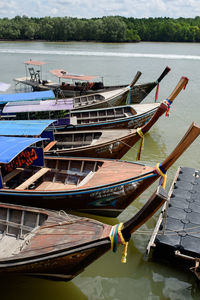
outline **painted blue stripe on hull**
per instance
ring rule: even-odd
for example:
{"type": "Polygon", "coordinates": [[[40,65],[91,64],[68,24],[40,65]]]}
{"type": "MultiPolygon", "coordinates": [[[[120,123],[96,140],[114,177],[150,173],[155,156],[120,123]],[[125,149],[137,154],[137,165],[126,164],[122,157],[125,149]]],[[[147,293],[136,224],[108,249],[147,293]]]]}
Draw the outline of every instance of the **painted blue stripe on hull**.
{"type": "Polygon", "coordinates": [[[79,192],[69,193],[65,193],[55,194],[53,190],[51,194],[45,194],[47,193],[41,194],[34,194],[36,195],[29,193],[14,193],[2,192],[0,189],[0,195],[13,195],[22,196],[26,196],[28,195],[32,197],[43,196],[47,197],[51,196],[62,196],[69,195],[67,196],[74,195],[78,195],[82,194],[91,193],[99,191],[107,190],[113,188],[125,185],[135,182],[138,182],[146,179],[151,177],[158,176],[157,174],[153,174],[144,178],[140,178],[136,180],[134,180],[124,183],[116,185],[109,187],[104,188],[100,188],[93,190],[88,190],[79,192]]]}

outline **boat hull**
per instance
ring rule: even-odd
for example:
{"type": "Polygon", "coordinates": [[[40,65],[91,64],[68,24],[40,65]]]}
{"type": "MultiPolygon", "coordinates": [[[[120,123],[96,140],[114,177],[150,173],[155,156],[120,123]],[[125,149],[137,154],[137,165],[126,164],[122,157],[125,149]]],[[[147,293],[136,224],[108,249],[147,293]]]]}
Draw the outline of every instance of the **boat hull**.
{"type": "Polygon", "coordinates": [[[45,153],[45,155],[67,156],[76,157],[86,157],[116,159],[121,159],[134,145],[140,138],[138,134],[134,129],[133,131],[126,135],[121,137],[121,138],[113,140],[111,138],[109,142],[104,142],[97,144],[93,146],[87,146],[78,148],[53,149],[43,153],[45,153]]]}
{"type": "Polygon", "coordinates": [[[43,257],[37,257],[30,259],[24,259],[18,260],[14,259],[10,261],[2,263],[0,261],[0,276],[4,276],[10,274],[19,274],[26,275],[53,280],[66,281],[72,280],[76,276],[80,273],[83,272],[86,267],[110,249],[110,243],[100,243],[100,242],[93,245],[89,245],[88,247],[81,247],[65,251],[64,250],[59,253],[48,255],[48,253],[43,257]]]}
{"type": "Polygon", "coordinates": [[[145,177],[136,179],[132,178],[123,182],[118,182],[105,186],[100,186],[98,187],[72,190],[58,191],[45,191],[17,190],[13,190],[0,189],[0,201],[7,203],[17,204],[27,206],[51,209],[57,210],[76,211],[111,217],[116,217],[133,201],[147,188],[159,177],[153,171],[147,176],[143,176],[145,177]]]}
{"type": "MultiPolygon", "coordinates": [[[[106,121],[90,123],[82,123],[74,125],[69,125],[65,127],[60,124],[59,124],[59,120],[54,124],[55,128],[59,131],[59,126],[62,131],[66,129],[69,131],[74,130],[88,130],[109,129],[135,129],[139,127],[141,127],[149,121],[157,109],[157,107],[155,107],[155,108],[143,114],[139,115],[134,115],[131,117],[119,119],[114,119],[110,121],[106,121]]],[[[71,115],[72,117],[76,115],[72,111],[71,115]]]]}
{"type": "MultiPolygon", "coordinates": [[[[108,86],[103,87],[105,88],[95,90],[91,90],[83,91],[71,89],[64,89],[61,84],[55,83],[41,84],[35,81],[33,81],[27,78],[15,78],[17,79],[13,79],[18,83],[19,83],[30,86],[35,91],[40,91],[53,90],[56,95],[60,94],[60,97],[64,97],[69,98],[78,96],[87,95],[109,91],[126,87],[128,85],[108,86]],[[59,90],[61,91],[59,94],[59,90]]],[[[139,84],[132,87],[131,92],[131,98],[130,96],[131,101],[130,104],[137,104],[144,100],[147,95],[157,86],[157,82],[155,81],[153,82],[148,82],[143,84],[139,84]]]]}
{"type": "MultiPolygon", "coordinates": [[[[150,92],[156,87],[157,83],[155,82],[151,82],[143,84],[133,86],[131,90],[130,103],[128,104],[137,104],[141,103],[150,92]]],[[[113,90],[115,89],[124,88],[128,85],[123,85],[119,86],[105,86],[103,89],[93,90],[82,91],[62,89],[62,87],[61,86],[61,91],[63,95],[67,98],[72,97],[85,95],[89,95],[91,94],[104,92],[113,90]]]]}

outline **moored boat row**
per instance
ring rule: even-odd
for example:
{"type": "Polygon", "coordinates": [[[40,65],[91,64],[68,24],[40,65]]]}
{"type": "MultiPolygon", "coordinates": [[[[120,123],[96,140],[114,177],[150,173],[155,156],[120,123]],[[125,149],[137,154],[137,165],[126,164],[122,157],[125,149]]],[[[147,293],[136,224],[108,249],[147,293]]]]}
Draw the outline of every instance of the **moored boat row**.
{"type": "MultiPolygon", "coordinates": [[[[200,128],[193,123],[172,153],[160,164],[154,167],[145,164],[120,161],[124,154],[140,140],[141,142],[138,153],[140,157],[144,136],[164,113],[168,114],[171,105],[176,97],[189,81],[186,77],[182,77],[173,91],[166,100],[160,103],[129,105],[122,105],[140,76],[138,72],[130,85],[93,94],[87,94],[69,99],[43,99],[31,98],[31,102],[25,99],[9,102],[4,101],[1,114],[0,129],[0,202],[0,273],[19,273],[62,280],[70,280],[79,273],[87,266],[111,248],[115,252],[118,244],[123,244],[126,249],[130,235],[155,213],[168,197],[161,187],[153,194],[141,210],[135,216],[125,223],[112,226],[90,219],[67,214],[76,212],[89,213],[112,217],[116,217],[154,182],[159,178],[163,179],[163,187],[165,186],[166,172],[171,166],[200,134],[200,128]]],[[[168,67],[157,81],[157,85],[168,72],[168,67]]],[[[36,76],[30,80],[35,81],[39,78],[36,76]]]]}

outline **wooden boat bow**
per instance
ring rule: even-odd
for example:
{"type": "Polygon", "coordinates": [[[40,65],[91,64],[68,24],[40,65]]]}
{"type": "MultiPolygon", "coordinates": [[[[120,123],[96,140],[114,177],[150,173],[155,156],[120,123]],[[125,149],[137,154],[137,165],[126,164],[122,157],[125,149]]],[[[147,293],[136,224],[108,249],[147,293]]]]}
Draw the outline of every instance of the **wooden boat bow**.
{"type": "Polygon", "coordinates": [[[181,91],[186,86],[188,82],[188,78],[186,77],[181,77],[177,85],[172,92],[169,97],[165,101],[161,103],[159,107],[149,122],[145,124],[142,128],[143,135],[144,134],[151,129],[150,128],[153,126],[153,125],[163,113],[168,111],[170,107],[170,106],[181,91]]]}
{"type": "Polygon", "coordinates": [[[153,194],[143,207],[139,210],[139,212],[128,221],[123,224],[122,223],[114,226],[112,229],[109,237],[111,241],[111,248],[115,253],[117,249],[117,244],[120,243],[124,245],[124,249],[122,257],[122,262],[125,263],[126,261],[128,242],[130,238],[132,233],[134,232],[146,222],[161,206],[168,199],[168,195],[165,192],[161,186],[158,187],[158,188],[153,194]]]}
{"type": "Polygon", "coordinates": [[[186,133],[185,134],[174,150],[172,152],[161,164],[162,169],[166,171],[171,167],[174,163],[183,153],[193,142],[199,135],[200,133],[200,127],[196,124],[193,122],[186,133]]]}
{"type": "Polygon", "coordinates": [[[167,66],[164,70],[160,76],[157,80],[157,83],[160,83],[164,77],[168,74],[171,69],[171,68],[167,66]]]}
{"type": "Polygon", "coordinates": [[[139,211],[136,215],[135,215],[128,221],[123,224],[123,226],[122,233],[125,239],[127,239],[131,236],[129,235],[134,232],[146,222],[164,203],[168,198],[168,196],[164,189],[160,185],[157,189],[149,199],[139,211]]]}
{"type": "Polygon", "coordinates": [[[137,71],[137,72],[134,78],[130,84],[130,86],[129,84],[130,88],[134,88],[133,87],[139,79],[142,74],[140,71],[137,71]]]}

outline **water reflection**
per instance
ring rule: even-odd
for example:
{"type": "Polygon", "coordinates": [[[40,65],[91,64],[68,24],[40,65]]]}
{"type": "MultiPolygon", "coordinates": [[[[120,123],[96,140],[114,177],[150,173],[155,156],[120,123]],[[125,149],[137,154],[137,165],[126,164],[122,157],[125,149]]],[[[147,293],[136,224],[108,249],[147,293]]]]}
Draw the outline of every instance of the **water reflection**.
{"type": "MultiPolygon", "coordinates": [[[[46,79],[56,80],[49,77],[49,70],[61,68],[73,73],[82,74],[98,75],[103,76],[105,84],[118,84],[130,82],[138,69],[142,72],[140,83],[155,80],[167,65],[171,66],[171,71],[161,83],[159,93],[159,101],[164,100],[172,91],[181,76],[189,76],[189,82],[186,91],[182,91],[173,104],[169,118],[162,116],[146,136],[144,148],[142,155],[142,163],[154,165],[166,158],[183,135],[192,121],[200,122],[199,111],[199,85],[200,81],[199,60],[173,60],[168,57],[152,59],[141,54],[167,54],[190,55],[195,56],[199,55],[199,44],[163,43],[112,44],[94,43],[38,43],[22,42],[18,43],[8,42],[0,42],[0,48],[6,50],[0,52],[1,69],[6,71],[1,74],[1,82],[12,83],[12,88],[7,92],[11,93],[15,91],[15,86],[11,79],[24,76],[24,66],[23,62],[29,59],[45,61],[47,62],[43,70],[48,75],[46,79]],[[140,57],[123,56],[119,54],[112,56],[109,52],[130,53],[141,53],[140,57]],[[89,56],[85,54],[93,52],[109,53],[110,56],[89,56]],[[51,55],[51,51],[65,51],[66,55],[51,55]],[[17,49],[14,54],[12,49],[17,49]]],[[[121,300],[180,300],[195,300],[200,299],[199,286],[193,274],[174,268],[174,266],[147,260],[144,255],[150,235],[144,235],[139,232],[133,235],[129,244],[127,264],[121,264],[121,249],[115,254],[110,251],[88,267],[85,271],[70,282],[55,282],[28,277],[15,276],[9,277],[5,276],[1,277],[1,300],[18,299],[22,300],[27,299],[58,299],[121,300]]],[[[197,140],[168,172],[167,190],[168,190],[178,166],[187,166],[200,169],[199,140],[197,140]]],[[[157,181],[136,200],[116,219],[97,217],[100,221],[112,224],[126,221],[139,210],[155,189],[158,183],[157,181]]],[[[135,161],[139,144],[130,150],[122,159],[135,161]]],[[[150,219],[141,229],[152,231],[157,220],[158,213],[150,219]]],[[[144,102],[154,102],[155,91],[153,91],[144,102]]]]}
{"type": "Polygon", "coordinates": [[[58,282],[46,280],[23,276],[18,275],[14,276],[7,276],[5,275],[0,277],[1,281],[1,299],[8,300],[12,299],[21,300],[25,300],[30,299],[28,300],[44,299],[53,300],[57,299],[61,300],[72,299],[79,299],[84,300],[89,299],[82,292],[80,288],[79,288],[72,282],[58,282]]]}

